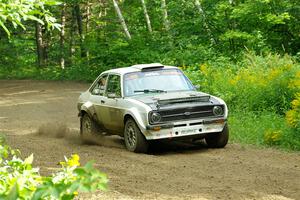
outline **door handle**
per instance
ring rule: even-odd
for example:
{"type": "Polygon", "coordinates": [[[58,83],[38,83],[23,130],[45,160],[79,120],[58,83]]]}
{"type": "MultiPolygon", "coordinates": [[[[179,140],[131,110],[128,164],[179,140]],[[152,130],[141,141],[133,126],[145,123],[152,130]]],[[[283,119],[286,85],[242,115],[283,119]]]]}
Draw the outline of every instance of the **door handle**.
{"type": "Polygon", "coordinates": [[[106,102],[103,100],[101,100],[101,104],[104,104],[106,102]]]}

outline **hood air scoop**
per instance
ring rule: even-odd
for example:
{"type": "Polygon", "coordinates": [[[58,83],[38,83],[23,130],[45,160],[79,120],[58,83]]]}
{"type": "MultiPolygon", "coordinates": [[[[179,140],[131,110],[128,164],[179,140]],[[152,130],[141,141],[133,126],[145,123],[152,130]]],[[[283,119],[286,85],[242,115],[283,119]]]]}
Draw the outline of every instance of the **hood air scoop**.
{"type": "Polygon", "coordinates": [[[210,98],[210,96],[208,95],[204,96],[194,96],[182,98],[178,98],[168,99],[160,100],[160,98],[157,102],[160,106],[164,105],[180,103],[188,103],[205,102],[209,102],[210,98]]]}

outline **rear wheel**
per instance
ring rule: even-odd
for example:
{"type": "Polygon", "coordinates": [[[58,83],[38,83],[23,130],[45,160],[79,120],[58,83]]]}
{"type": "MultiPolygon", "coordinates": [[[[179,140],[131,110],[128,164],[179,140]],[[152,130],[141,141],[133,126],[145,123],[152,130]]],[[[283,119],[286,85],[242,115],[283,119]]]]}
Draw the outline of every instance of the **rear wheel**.
{"type": "Polygon", "coordinates": [[[130,151],[138,153],[146,153],[148,150],[149,145],[143,134],[141,132],[139,128],[133,119],[128,119],[125,124],[124,137],[126,148],[130,151]]]}
{"type": "Polygon", "coordinates": [[[229,132],[228,125],[226,124],[222,132],[216,133],[212,133],[208,134],[205,138],[206,144],[207,142],[208,147],[213,148],[221,148],[225,147],[228,142],[229,136],[229,132]]]}
{"type": "Polygon", "coordinates": [[[97,132],[97,126],[96,122],[92,119],[91,118],[88,114],[84,114],[81,119],[80,132],[80,134],[82,141],[87,142],[91,142],[93,138],[93,134],[94,136],[97,132]]]}

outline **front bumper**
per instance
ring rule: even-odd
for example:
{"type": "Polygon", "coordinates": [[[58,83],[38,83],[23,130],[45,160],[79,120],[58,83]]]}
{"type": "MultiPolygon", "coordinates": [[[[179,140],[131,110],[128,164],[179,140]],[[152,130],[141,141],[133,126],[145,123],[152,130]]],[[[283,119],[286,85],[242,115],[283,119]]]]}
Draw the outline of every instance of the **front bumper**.
{"type": "Polygon", "coordinates": [[[176,122],[171,124],[155,125],[149,125],[146,127],[145,136],[147,140],[153,140],[171,138],[176,138],[190,136],[205,135],[210,133],[221,132],[224,128],[225,124],[227,123],[226,119],[221,118],[219,119],[209,119],[195,120],[180,122],[176,122]]]}

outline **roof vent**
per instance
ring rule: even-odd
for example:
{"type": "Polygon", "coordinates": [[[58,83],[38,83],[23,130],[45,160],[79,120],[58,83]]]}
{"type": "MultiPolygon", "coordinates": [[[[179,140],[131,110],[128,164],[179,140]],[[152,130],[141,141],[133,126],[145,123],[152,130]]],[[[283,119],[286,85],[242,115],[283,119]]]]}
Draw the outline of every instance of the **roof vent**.
{"type": "Polygon", "coordinates": [[[142,70],[143,71],[148,70],[152,70],[164,68],[164,65],[163,65],[159,63],[154,63],[150,64],[142,64],[134,65],[131,67],[142,70]]]}

